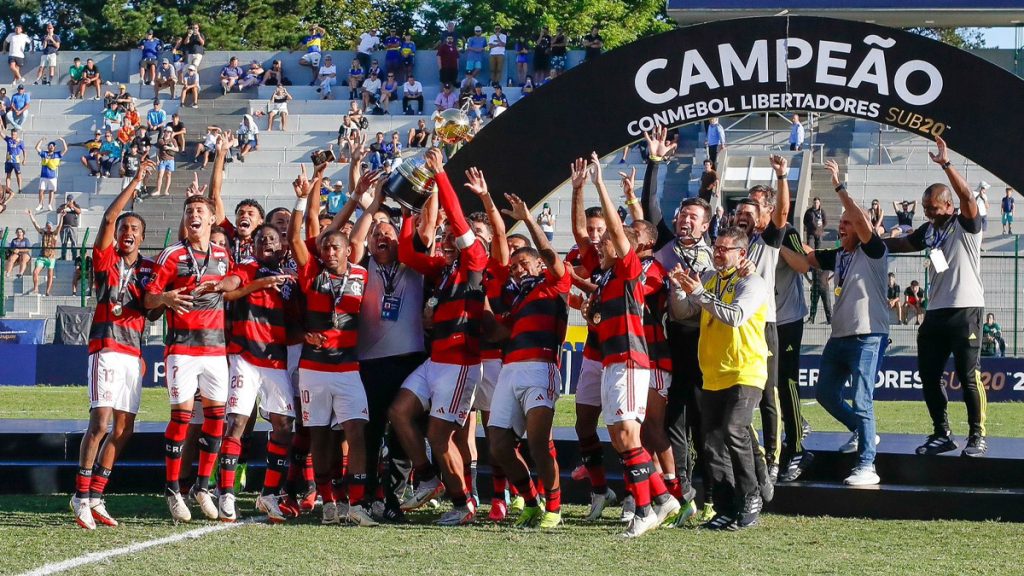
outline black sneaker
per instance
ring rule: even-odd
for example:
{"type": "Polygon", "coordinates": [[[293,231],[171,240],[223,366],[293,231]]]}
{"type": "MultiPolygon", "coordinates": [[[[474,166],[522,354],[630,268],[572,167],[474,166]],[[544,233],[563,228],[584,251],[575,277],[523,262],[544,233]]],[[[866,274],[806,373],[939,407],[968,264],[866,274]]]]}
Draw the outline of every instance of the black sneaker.
{"type": "Polygon", "coordinates": [[[778,480],[781,482],[791,482],[797,480],[803,472],[810,468],[814,458],[813,453],[805,451],[800,453],[794,454],[789,461],[786,469],[780,473],[778,480]]]}
{"type": "Polygon", "coordinates": [[[753,494],[745,498],[743,508],[736,523],[737,527],[741,529],[751,527],[756,525],[764,503],[760,495],[753,494]]]}
{"type": "Polygon", "coordinates": [[[987,450],[987,445],[986,438],[979,434],[971,434],[963,451],[961,456],[978,458],[986,456],[987,450]]]}
{"type": "Polygon", "coordinates": [[[916,449],[917,455],[936,455],[951,451],[956,450],[958,447],[954,440],[947,434],[932,434],[927,439],[925,443],[916,449]]]}
{"type": "Polygon", "coordinates": [[[385,507],[385,509],[382,518],[384,522],[394,524],[402,524],[407,522],[405,513],[397,506],[389,506],[391,505],[385,507]]]}
{"type": "Polygon", "coordinates": [[[735,531],[739,529],[736,519],[729,515],[720,513],[717,514],[709,521],[699,527],[703,529],[719,531],[735,531]]]}

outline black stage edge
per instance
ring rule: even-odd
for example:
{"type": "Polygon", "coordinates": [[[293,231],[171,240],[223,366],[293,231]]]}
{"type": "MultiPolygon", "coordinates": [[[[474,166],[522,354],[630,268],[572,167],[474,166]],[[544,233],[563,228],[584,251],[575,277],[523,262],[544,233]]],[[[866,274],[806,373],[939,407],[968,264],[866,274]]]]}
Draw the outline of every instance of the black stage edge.
{"type": "MultiPolygon", "coordinates": [[[[961,457],[958,451],[943,456],[923,457],[912,454],[924,436],[883,435],[875,465],[883,483],[879,486],[854,488],[841,484],[855,462],[854,456],[836,452],[849,435],[837,433],[813,433],[804,443],[815,455],[814,467],[798,482],[778,485],[775,498],[765,509],[771,513],[887,519],[935,519],[1024,521],[1024,439],[989,438],[989,456],[978,460],[961,457]]],[[[41,420],[0,420],[0,473],[6,482],[0,484],[1,493],[16,494],[70,493],[73,489],[79,446],[86,421],[41,420]]],[[[163,423],[140,423],[113,474],[110,493],[159,493],[163,488],[163,423]]],[[[554,434],[562,476],[562,493],[565,502],[589,503],[589,484],[568,478],[579,459],[575,433],[572,428],[558,428],[554,434]]],[[[261,486],[265,459],[266,425],[262,423],[254,433],[249,455],[248,486],[261,486]]],[[[617,493],[622,494],[621,467],[602,430],[609,483],[617,493]]],[[[485,504],[490,496],[489,466],[480,466],[479,489],[485,504]]],[[[481,461],[486,462],[487,446],[480,432],[478,445],[481,461]]]]}

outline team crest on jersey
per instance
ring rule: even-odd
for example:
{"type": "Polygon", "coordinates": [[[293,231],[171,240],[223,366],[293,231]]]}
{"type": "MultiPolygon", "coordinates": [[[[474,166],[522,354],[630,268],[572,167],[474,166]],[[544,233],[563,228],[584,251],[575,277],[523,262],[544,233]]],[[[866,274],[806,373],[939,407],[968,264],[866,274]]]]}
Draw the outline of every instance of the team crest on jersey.
{"type": "Polygon", "coordinates": [[[222,261],[218,262],[218,270],[220,275],[223,275],[227,273],[227,262],[222,260],[222,261]]]}
{"type": "Polygon", "coordinates": [[[356,281],[352,283],[351,288],[352,294],[356,296],[361,296],[363,289],[361,282],[356,281]]]}

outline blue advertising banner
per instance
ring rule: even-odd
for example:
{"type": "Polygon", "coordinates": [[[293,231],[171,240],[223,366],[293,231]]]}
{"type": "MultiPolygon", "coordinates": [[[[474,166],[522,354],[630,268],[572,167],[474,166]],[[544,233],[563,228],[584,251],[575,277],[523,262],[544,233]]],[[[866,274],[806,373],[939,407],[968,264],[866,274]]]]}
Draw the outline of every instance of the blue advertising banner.
{"type": "Polygon", "coordinates": [[[46,323],[46,319],[0,319],[0,344],[19,344],[28,345],[43,344],[45,336],[46,323]]]}

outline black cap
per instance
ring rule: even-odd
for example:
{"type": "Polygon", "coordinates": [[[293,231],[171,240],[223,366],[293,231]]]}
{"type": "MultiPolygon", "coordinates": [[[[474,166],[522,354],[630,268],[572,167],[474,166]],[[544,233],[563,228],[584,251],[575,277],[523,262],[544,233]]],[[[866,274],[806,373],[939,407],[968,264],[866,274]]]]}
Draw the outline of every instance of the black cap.
{"type": "Polygon", "coordinates": [[[451,88],[452,86],[452,84],[448,82],[445,82],[443,85],[444,88],[451,88]]]}

